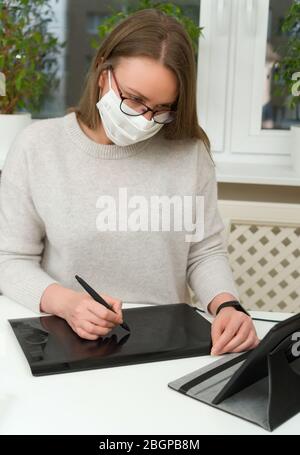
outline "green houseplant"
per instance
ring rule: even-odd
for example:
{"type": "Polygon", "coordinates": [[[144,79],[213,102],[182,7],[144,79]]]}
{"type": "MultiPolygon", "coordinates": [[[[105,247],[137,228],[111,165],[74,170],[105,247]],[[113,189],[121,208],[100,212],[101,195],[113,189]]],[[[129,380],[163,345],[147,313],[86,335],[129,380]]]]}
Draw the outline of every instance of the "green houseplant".
{"type": "MultiPolygon", "coordinates": [[[[294,108],[299,112],[300,104],[300,4],[299,0],[295,0],[289,9],[282,24],[282,31],[288,35],[287,43],[285,47],[282,51],[283,56],[279,64],[279,70],[277,75],[277,79],[282,81],[281,87],[287,96],[289,107],[294,108]]],[[[291,126],[291,135],[292,139],[291,144],[291,152],[293,168],[300,177],[300,126],[291,126]]]]}
{"type": "Polygon", "coordinates": [[[178,21],[182,23],[191,38],[195,53],[195,57],[197,61],[198,43],[199,38],[202,34],[203,27],[199,27],[191,18],[186,15],[180,6],[175,5],[172,3],[162,3],[151,0],[140,0],[134,4],[130,1],[128,6],[124,6],[122,11],[117,11],[111,8],[111,12],[110,16],[103,20],[101,24],[98,27],[98,37],[92,40],[92,47],[97,48],[99,47],[99,40],[102,41],[120,21],[135,12],[144,9],[152,8],[160,10],[171,16],[175,17],[178,21]]]}
{"type": "Polygon", "coordinates": [[[49,0],[0,0],[0,64],[2,96],[0,96],[0,134],[1,138],[0,153],[0,164],[3,164],[10,145],[16,134],[25,126],[31,122],[31,112],[39,109],[43,102],[45,97],[50,89],[57,84],[56,76],[57,66],[57,56],[63,44],[51,33],[47,29],[49,22],[53,20],[53,10],[49,0]]]}

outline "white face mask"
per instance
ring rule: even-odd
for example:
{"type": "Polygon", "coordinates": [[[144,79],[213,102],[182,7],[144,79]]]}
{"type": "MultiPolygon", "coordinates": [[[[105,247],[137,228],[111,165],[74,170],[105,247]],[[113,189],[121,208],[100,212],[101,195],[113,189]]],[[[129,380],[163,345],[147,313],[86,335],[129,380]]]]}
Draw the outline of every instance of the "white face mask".
{"type": "MultiPolygon", "coordinates": [[[[111,87],[111,73],[109,69],[109,91],[104,95],[101,98],[96,105],[102,120],[103,127],[108,138],[118,146],[125,146],[148,139],[158,132],[164,125],[156,123],[152,120],[145,119],[144,115],[136,116],[131,116],[127,115],[120,110],[120,105],[121,99],[111,87]]],[[[132,114],[137,113],[132,108],[132,114]]]]}

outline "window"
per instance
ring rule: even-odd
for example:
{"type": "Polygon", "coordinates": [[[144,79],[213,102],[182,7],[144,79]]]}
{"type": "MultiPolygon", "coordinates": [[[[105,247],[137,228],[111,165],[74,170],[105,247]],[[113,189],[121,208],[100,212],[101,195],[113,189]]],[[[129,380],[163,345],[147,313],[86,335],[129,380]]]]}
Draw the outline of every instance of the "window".
{"type": "Polygon", "coordinates": [[[284,48],[289,37],[281,31],[282,22],[287,10],[292,4],[294,0],[270,0],[268,16],[267,39],[265,61],[265,69],[263,94],[262,125],[262,129],[289,129],[291,125],[300,122],[300,113],[296,108],[290,109],[288,106],[288,97],[282,95],[282,80],[277,81],[275,76],[278,71],[278,63],[283,56],[284,48]]]}
{"type": "Polygon", "coordinates": [[[292,169],[289,145],[290,139],[290,125],[300,123],[296,113],[285,108],[285,99],[275,98],[271,82],[280,55],[277,50],[285,39],[280,30],[281,22],[291,3],[289,0],[208,0],[202,0],[200,25],[204,27],[205,39],[200,40],[198,70],[198,105],[200,122],[210,137],[217,166],[218,181],[225,181],[263,183],[277,183],[293,185],[300,185],[300,179],[292,169]],[[266,81],[266,74],[271,76],[266,81]]]}
{"type": "Polygon", "coordinates": [[[97,35],[97,28],[103,19],[104,19],[108,16],[92,12],[87,12],[86,15],[86,32],[91,35],[97,35]]]}

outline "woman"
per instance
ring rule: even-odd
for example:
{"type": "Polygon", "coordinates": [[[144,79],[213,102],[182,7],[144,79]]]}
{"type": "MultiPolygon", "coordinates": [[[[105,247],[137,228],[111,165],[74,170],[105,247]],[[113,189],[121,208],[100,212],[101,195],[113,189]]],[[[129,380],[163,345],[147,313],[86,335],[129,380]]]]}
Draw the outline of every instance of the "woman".
{"type": "MultiPolygon", "coordinates": [[[[251,318],[240,307],[219,305],[238,299],[226,252],[223,248],[220,234],[224,228],[217,209],[217,189],[213,164],[209,154],[209,140],[198,124],[196,110],[196,73],[192,44],[185,30],[178,21],[156,10],[139,11],[121,22],[103,42],[91,65],[79,105],[63,117],[37,121],[22,131],[10,150],[2,174],[0,225],[0,288],[5,295],[38,311],[55,314],[65,319],[80,337],[91,340],[108,334],[111,329],[122,322],[121,302],[150,302],[159,304],[189,301],[188,286],[193,290],[205,309],[215,317],[212,327],[213,354],[246,350],[256,347],[258,340],[251,318]],[[203,236],[187,236],[187,228],[157,229],[160,208],[148,205],[159,196],[170,202],[174,194],[181,203],[186,196],[202,197],[204,210],[192,209],[193,221],[203,219],[203,236]],[[100,305],[81,289],[74,278],[75,273],[86,279],[115,308],[116,314],[100,305]],[[140,209],[128,214],[138,203],[142,203],[140,209]]],[[[166,206],[162,214],[165,222],[166,206]]]]}

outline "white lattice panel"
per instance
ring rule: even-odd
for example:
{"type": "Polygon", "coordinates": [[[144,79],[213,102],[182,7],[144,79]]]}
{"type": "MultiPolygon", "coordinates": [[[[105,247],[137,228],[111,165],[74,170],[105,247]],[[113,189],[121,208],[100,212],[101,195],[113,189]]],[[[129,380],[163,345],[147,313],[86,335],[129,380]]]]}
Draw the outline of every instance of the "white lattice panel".
{"type": "Polygon", "coordinates": [[[300,312],[300,226],[232,223],[228,240],[228,248],[229,258],[233,273],[239,292],[241,302],[249,310],[300,312]]]}
{"type": "MultiPolygon", "coordinates": [[[[223,238],[228,250],[228,255],[241,302],[247,309],[252,310],[288,312],[300,312],[300,204],[262,203],[241,201],[219,201],[220,213],[223,219],[225,227],[223,238]]],[[[190,289],[192,304],[199,305],[198,299],[190,289]]]]}

